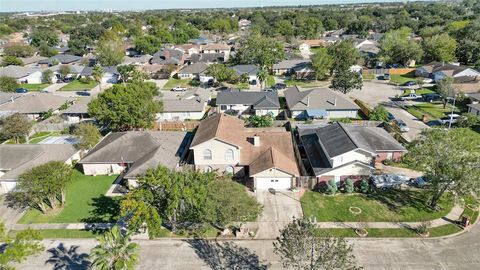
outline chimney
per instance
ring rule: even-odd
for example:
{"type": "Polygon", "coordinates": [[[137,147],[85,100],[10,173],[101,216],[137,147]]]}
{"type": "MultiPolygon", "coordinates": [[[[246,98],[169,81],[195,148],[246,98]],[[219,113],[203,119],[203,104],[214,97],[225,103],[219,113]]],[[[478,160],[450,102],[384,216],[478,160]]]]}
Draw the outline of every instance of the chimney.
{"type": "Polygon", "coordinates": [[[306,106],[309,107],[310,99],[309,95],[307,98],[306,106]]]}
{"type": "Polygon", "coordinates": [[[253,138],[253,143],[255,147],[261,146],[260,145],[260,137],[258,135],[254,135],[253,138]]]}

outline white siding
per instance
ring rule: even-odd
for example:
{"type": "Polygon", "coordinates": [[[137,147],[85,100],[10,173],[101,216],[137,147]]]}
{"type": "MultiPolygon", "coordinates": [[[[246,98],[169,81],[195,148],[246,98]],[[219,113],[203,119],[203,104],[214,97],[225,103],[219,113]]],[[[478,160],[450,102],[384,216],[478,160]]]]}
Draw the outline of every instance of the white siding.
{"type": "Polygon", "coordinates": [[[454,77],[458,77],[467,76],[473,77],[480,76],[480,72],[478,72],[474,70],[469,68],[470,69],[467,69],[461,72],[456,74],[454,77]]]}
{"type": "Polygon", "coordinates": [[[324,174],[317,175],[317,177],[320,177],[324,175],[329,176],[341,177],[342,176],[352,176],[356,175],[360,176],[365,175],[369,175],[372,173],[371,169],[367,168],[367,167],[356,164],[352,164],[347,166],[340,168],[327,172],[324,174]]]}
{"type": "Polygon", "coordinates": [[[263,110],[255,110],[255,114],[258,116],[261,116],[270,114],[274,116],[274,117],[278,116],[279,112],[279,110],[277,109],[267,109],[263,110]]]}
{"type": "Polygon", "coordinates": [[[350,162],[355,161],[360,161],[369,164],[372,162],[373,157],[369,153],[359,150],[355,150],[333,158],[332,161],[333,167],[337,167],[350,162]]]}
{"type": "Polygon", "coordinates": [[[223,113],[224,112],[227,110],[233,110],[238,111],[243,114],[243,113],[247,113],[250,110],[251,106],[247,105],[218,105],[218,108],[219,112],[223,113]]]}
{"type": "Polygon", "coordinates": [[[158,121],[184,121],[188,119],[191,120],[198,120],[202,119],[205,113],[204,111],[200,112],[168,112],[158,113],[156,114],[157,120],[158,121]]]}
{"type": "Polygon", "coordinates": [[[251,176],[253,177],[292,177],[292,175],[276,169],[277,168],[272,168],[258,173],[254,175],[251,176]]]}
{"type": "Polygon", "coordinates": [[[197,167],[197,165],[230,165],[234,166],[240,162],[240,149],[232,145],[213,139],[211,140],[191,148],[194,152],[194,163],[197,167]],[[226,160],[225,158],[227,149],[232,149],[234,153],[234,160],[226,160]],[[203,155],[205,149],[211,150],[212,154],[212,160],[204,160],[203,155]]]}
{"type": "Polygon", "coordinates": [[[84,173],[86,175],[101,175],[114,174],[118,174],[122,173],[125,169],[125,167],[118,164],[82,164],[84,173]]]}
{"type": "Polygon", "coordinates": [[[335,111],[327,111],[328,113],[328,117],[331,118],[356,118],[357,116],[357,110],[339,110],[335,111]]]}

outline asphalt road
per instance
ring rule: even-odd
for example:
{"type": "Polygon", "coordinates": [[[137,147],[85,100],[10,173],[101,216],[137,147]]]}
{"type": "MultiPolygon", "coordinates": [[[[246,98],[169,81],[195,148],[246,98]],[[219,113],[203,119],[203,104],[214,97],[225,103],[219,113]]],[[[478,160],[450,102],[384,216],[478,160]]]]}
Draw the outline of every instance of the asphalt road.
{"type": "MultiPolygon", "coordinates": [[[[440,239],[353,239],[354,251],[359,265],[365,269],[438,270],[454,269],[463,270],[480,269],[480,226],[475,226],[469,231],[455,237],[440,239]]],[[[213,242],[174,240],[159,240],[155,241],[141,240],[140,261],[137,269],[257,269],[283,269],[278,257],[273,252],[272,240],[254,240],[213,242]]],[[[70,267],[58,269],[87,269],[88,259],[86,255],[92,247],[96,244],[94,240],[69,240],[57,241],[45,241],[45,245],[49,250],[36,257],[32,257],[17,269],[31,270],[42,269],[54,269],[54,263],[63,264],[70,267]],[[73,246],[79,246],[76,250],[73,246]]]]}

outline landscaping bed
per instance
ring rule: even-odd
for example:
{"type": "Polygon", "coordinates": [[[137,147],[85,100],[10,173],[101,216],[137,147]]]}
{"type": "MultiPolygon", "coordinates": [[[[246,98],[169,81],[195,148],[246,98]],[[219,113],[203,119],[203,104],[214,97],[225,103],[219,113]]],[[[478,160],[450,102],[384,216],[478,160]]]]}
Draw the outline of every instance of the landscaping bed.
{"type": "Polygon", "coordinates": [[[446,195],[439,201],[439,207],[443,210],[439,211],[431,210],[427,205],[428,196],[425,191],[413,190],[393,190],[389,191],[379,191],[374,194],[356,194],[329,196],[317,192],[307,191],[301,199],[302,206],[305,217],[315,217],[318,222],[333,222],[337,221],[350,222],[416,222],[426,220],[432,220],[443,217],[449,213],[454,204],[453,196],[446,195]],[[363,211],[359,214],[354,214],[348,210],[352,207],[357,207],[363,211]]]}
{"type": "Polygon", "coordinates": [[[73,81],[59,89],[59,91],[78,91],[89,90],[95,87],[98,84],[94,81],[82,82],[79,80],[75,80],[73,81]]]}
{"type": "Polygon", "coordinates": [[[37,209],[30,208],[18,222],[22,224],[45,223],[69,223],[92,222],[107,222],[114,221],[118,214],[118,203],[121,197],[114,198],[103,196],[110,187],[116,178],[116,175],[108,176],[87,176],[78,171],[75,171],[73,181],[67,189],[67,193],[65,206],[56,213],[43,214],[37,209]]]}

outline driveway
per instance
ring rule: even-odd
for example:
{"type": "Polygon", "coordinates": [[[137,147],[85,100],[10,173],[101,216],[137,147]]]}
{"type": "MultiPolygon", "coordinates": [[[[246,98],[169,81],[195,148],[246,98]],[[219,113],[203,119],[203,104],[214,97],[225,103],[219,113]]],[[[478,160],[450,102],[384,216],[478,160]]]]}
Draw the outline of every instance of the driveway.
{"type": "Polygon", "coordinates": [[[278,192],[274,195],[267,191],[257,191],[255,195],[257,200],[263,205],[263,213],[256,222],[252,222],[246,225],[252,229],[258,229],[255,239],[272,239],[278,236],[278,231],[291,221],[294,217],[301,218],[303,215],[298,192],[296,193],[288,191],[284,191],[278,192]]]}
{"type": "Polygon", "coordinates": [[[56,84],[52,84],[42,90],[42,91],[51,93],[55,92],[64,86],[68,84],[69,83],[54,83],[56,84]]]}
{"type": "Polygon", "coordinates": [[[5,201],[5,195],[0,195],[0,221],[2,221],[7,228],[7,229],[11,229],[17,222],[22,216],[24,212],[24,209],[15,209],[7,206],[7,205],[5,201]]]}
{"type": "MultiPolygon", "coordinates": [[[[351,240],[358,265],[367,270],[388,269],[397,270],[443,270],[452,269],[461,270],[480,269],[480,259],[478,255],[480,248],[480,226],[477,225],[467,232],[456,237],[440,239],[355,239],[351,240]]],[[[172,239],[163,239],[154,241],[140,240],[139,264],[135,269],[182,269],[186,270],[201,269],[268,269],[282,269],[278,256],[273,253],[272,240],[248,240],[212,242],[172,239]]],[[[97,243],[91,239],[67,239],[63,240],[44,240],[46,250],[38,256],[30,258],[17,269],[32,270],[54,269],[53,264],[45,262],[49,259],[57,259],[61,262],[65,262],[71,269],[87,269],[82,264],[82,254],[87,254],[97,243]],[[69,249],[77,245],[79,249],[69,249]]]]}
{"type": "Polygon", "coordinates": [[[354,90],[347,94],[348,96],[359,99],[369,104],[372,108],[378,105],[382,105],[396,118],[404,121],[410,129],[408,132],[404,133],[404,135],[408,141],[415,139],[423,129],[429,128],[430,127],[406,111],[399,107],[400,103],[392,101],[391,99],[398,95],[400,96],[404,92],[398,86],[390,85],[383,81],[375,80],[371,82],[364,82],[362,90],[354,90]]]}

